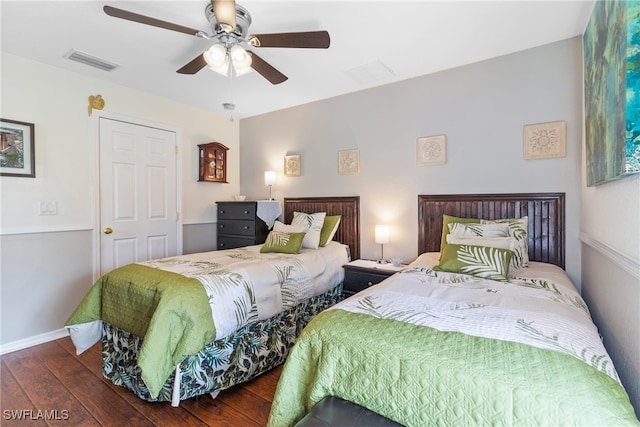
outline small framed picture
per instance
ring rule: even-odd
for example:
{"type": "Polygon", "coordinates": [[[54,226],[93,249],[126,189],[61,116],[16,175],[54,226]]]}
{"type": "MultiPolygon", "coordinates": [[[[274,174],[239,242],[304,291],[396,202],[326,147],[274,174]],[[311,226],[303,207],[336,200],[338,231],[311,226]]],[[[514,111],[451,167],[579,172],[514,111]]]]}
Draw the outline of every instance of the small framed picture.
{"type": "Polygon", "coordinates": [[[301,159],[300,155],[288,155],[284,157],[284,176],[291,177],[300,176],[301,172],[301,159]]]}
{"type": "Polygon", "coordinates": [[[428,166],[446,164],[446,135],[436,135],[434,136],[424,137],[418,138],[416,147],[417,165],[420,166],[428,166]]]}
{"type": "Polygon", "coordinates": [[[341,175],[355,175],[359,174],[359,149],[351,149],[349,150],[342,150],[338,152],[338,173],[341,175]]]}
{"type": "Polygon", "coordinates": [[[566,121],[558,121],[538,124],[525,125],[523,135],[523,157],[525,160],[532,159],[541,159],[562,157],[566,156],[566,121]]]}
{"type": "Polygon", "coordinates": [[[0,175],[4,176],[25,177],[35,178],[35,147],[34,124],[6,119],[0,119],[0,175]]]}

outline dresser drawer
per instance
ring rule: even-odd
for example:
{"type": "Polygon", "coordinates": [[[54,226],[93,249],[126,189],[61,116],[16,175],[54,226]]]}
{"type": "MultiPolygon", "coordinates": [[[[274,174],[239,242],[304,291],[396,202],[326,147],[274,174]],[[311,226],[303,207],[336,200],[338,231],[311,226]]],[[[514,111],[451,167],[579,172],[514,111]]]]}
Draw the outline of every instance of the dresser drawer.
{"type": "Polygon", "coordinates": [[[254,220],[256,215],[256,202],[241,203],[243,202],[232,202],[230,203],[220,203],[217,210],[218,220],[232,219],[236,220],[239,219],[254,220]]]}
{"type": "Polygon", "coordinates": [[[218,235],[226,235],[230,234],[234,235],[243,236],[254,237],[256,230],[256,221],[232,220],[219,220],[218,223],[218,235]]]}
{"type": "Polygon", "coordinates": [[[221,250],[226,249],[230,249],[248,246],[255,245],[255,241],[253,237],[246,238],[234,236],[220,236],[219,234],[217,241],[217,249],[221,250]]]}

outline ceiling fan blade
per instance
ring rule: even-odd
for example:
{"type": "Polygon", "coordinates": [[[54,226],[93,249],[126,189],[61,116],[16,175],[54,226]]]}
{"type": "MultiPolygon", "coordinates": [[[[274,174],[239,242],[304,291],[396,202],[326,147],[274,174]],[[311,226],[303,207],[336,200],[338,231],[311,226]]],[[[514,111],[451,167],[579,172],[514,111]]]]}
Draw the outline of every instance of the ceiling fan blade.
{"type": "Polygon", "coordinates": [[[236,25],[236,9],[235,0],[211,0],[211,3],[215,17],[216,21],[225,32],[230,33],[235,31],[236,25]]]}
{"type": "Polygon", "coordinates": [[[184,74],[195,74],[207,65],[203,54],[198,55],[198,56],[178,70],[177,69],[177,73],[184,74]]]}
{"type": "Polygon", "coordinates": [[[191,35],[195,35],[201,31],[195,29],[165,21],[116,8],[111,6],[106,5],[102,8],[107,15],[127,20],[152,26],[170,30],[180,32],[191,35]]]}
{"type": "Polygon", "coordinates": [[[251,67],[260,74],[271,83],[275,85],[279,84],[287,80],[289,78],[283,74],[265,61],[253,52],[249,52],[252,57],[251,67]]]}
{"type": "Polygon", "coordinates": [[[272,47],[295,48],[318,48],[325,49],[330,46],[330,37],[328,31],[311,31],[307,32],[277,33],[249,35],[249,42],[256,47],[272,47]]]}

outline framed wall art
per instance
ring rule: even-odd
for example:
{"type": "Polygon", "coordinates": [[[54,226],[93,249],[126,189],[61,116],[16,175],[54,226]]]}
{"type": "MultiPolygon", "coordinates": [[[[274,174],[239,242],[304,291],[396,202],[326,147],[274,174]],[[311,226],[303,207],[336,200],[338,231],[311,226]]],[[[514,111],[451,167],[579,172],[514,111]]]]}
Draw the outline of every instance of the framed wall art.
{"type": "Polygon", "coordinates": [[[284,157],[284,176],[291,177],[300,176],[301,172],[301,159],[300,155],[288,155],[284,157]]]}
{"type": "Polygon", "coordinates": [[[0,175],[4,176],[25,177],[35,178],[35,147],[34,124],[6,119],[0,119],[0,175]]]}
{"type": "Polygon", "coordinates": [[[428,166],[446,164],[446,135],[434,135],[436,136],[422,137],[417,139],[416,149],[417,165],[420,166],[428,166]]]}
{"type": "Polygon", "coordinates": [[[596,1],[593,11],[583,37],[586,161],[587,186],[595,186],[640,172],[640,69],[637,65],[640,61],[640,1],[596,1]]]}
{"type": "Polygon", "coordinates": [[[523,159],[541,159],[563,157],[566,155],[566,121],[551,122],[538,124],[525,125],[523,132],[523,159]]]}
{"type": "Polygon", "coordinates": [[[342,150],[338,152],[338,171],[340,175],[355,175],[359,174],[359,149],[351,149],[349,150],[342,150]]]}

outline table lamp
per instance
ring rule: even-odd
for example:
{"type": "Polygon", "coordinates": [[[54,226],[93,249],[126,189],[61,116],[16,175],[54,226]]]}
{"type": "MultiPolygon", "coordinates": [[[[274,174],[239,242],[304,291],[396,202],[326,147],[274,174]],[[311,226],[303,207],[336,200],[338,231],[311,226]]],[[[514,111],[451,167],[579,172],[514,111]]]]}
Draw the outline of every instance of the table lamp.
{"type": "Polygon", "coordinates": [[[387,263],[384,259],[383,248],[384,244],[389,242],[389,227],[385,225],[375,225],[375,243],[380,244],[381,248],[381,255],[377,262],[381,264],[387,263]]]}

